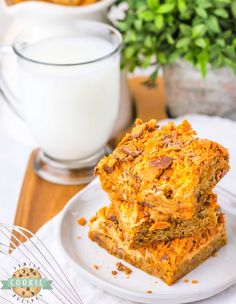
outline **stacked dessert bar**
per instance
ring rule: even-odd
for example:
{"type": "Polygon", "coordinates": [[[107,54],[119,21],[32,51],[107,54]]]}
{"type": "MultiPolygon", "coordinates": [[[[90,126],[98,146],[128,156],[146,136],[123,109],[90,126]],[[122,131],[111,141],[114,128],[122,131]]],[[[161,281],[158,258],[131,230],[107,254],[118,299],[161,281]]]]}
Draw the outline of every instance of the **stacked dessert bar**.
{"type": "Polygon", "coordinates": [[[229,156],[226,149],[213,141],[198,138],[189,123],[185,120],[178,126],[171,122],[160,128],[155,120],[144,123],[138,119],[135,126],[130,133],[125,136],[111,155],[103,158],[96,167],[95,172],[99,177],[103,188],[109,195],[111,202],[110,206],[102,208],[90,222],[90,228],[89,237],[109,252],[150,274],[159,277],[170,285],[192,270],[226,244],[225,219],[217,203],[217,196],[211,192],[215,186],[229,169],[229,156]]]}

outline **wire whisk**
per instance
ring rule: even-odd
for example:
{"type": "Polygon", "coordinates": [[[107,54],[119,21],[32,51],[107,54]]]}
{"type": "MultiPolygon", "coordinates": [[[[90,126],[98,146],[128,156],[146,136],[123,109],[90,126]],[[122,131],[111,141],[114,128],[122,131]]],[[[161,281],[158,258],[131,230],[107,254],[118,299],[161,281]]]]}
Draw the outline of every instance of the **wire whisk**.
{"type": "Polygon", "coordinates": [[[39,238],[28,230],[24,228],[5,224],[0,224],[0,281],[11,279],[14,272],[22,268],[24,272],[25,267],[27,267],[33,271],[33,273],[39,272],[43,278],[45,278],[52,283],[52,289],[44,290],[41,293],[34,296],[30,299],[25,299],[14,293],[14,290],[10,289],[6,290],[0,290],[0,303],[32,303],[33,299],[38,301],[35,303],[56,304],[84,304],[76,290],[70,282],[60,265],[53,256],[54,255],[50,252],[39,238]]]}

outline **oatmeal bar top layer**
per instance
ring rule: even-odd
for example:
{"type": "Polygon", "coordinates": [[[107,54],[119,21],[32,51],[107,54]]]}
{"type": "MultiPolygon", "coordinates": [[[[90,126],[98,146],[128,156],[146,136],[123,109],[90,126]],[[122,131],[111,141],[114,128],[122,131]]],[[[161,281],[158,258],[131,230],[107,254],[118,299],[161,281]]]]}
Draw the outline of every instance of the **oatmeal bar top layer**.
{"type": "Polygon", "coordinates": [[[200,264],[223,246],[226,244],[226,236],[224,218],[222,215],[219,222],[212,228],[199,231],[193,236],[174,240],[169,242],[160,242],[154,245],[141,247],[137,249],[132,249],[128,247],[122,233],[117,225],[107,218],[107,209],[103,207],[91,221],[90,228],[89,237],[99,245],[105,249],[110,253],[128,262],[150,274],[162,278],[168,285],[172,284],[185,275],[200,264]]]}
{"type": "Polygon", "coordinates": [[[136,120],[136,125],[131,132],[124,137],[112,154],[102,159],[97,166],[94,173],[99,176],[103,188],[109,195],[111,199],[129,200],[131,202],[143,202],[155,205],[159,211],[170,215],[174,218],[189,219],[193,217],[205,201],[208,194],[221,178],[226,174],[229,169],[229,156],[227,150],[219,144],[207,139],[199,139],[189,123],[185,120],[177,126],[171,122],[161,128],[157,126],[155,119],[143,124],[141,120],[136,120]]]}

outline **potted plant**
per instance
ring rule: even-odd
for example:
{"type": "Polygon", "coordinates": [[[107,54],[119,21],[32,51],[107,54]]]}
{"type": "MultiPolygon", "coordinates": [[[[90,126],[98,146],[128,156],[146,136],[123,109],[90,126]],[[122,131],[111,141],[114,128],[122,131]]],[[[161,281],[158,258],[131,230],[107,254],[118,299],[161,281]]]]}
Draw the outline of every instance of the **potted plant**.
{"type": "Polygon", "coordinates": [[[236,118],[236,0],[138,0],[117,1],[117,7],[123,9],[123,13],[118,14],[117,26],[124,36],[123,65],[132,71],[137,67],[144,69],[150,66],[154,66],[154,72],[150,75],[149,84],[154,82],[161,68],[163,67],[168,110],[171,116],[176,116],[187,113],[200,113],[232,117],[236,118]]]}

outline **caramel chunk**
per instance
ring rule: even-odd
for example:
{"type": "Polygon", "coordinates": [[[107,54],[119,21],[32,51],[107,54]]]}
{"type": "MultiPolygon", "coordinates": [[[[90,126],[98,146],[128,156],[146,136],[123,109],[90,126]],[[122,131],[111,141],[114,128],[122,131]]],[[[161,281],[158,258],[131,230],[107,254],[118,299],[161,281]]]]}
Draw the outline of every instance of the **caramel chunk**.
{"type": "Polygon", "coordinates": [[[173,159],[171,157],[167,156],[163,156],[149,162],[149,165],[152,167],[154,167],[158,169],[165,169],[169,167],[172,163],[173,159]]]}
{"type": "Polygon", "coordinates": [[[129,156],[136,157],[143,152],[139,149],[134,148],[136,147],[130,146],[122,146],[121,149],[121,151],[125,154],[129,156]]]}

